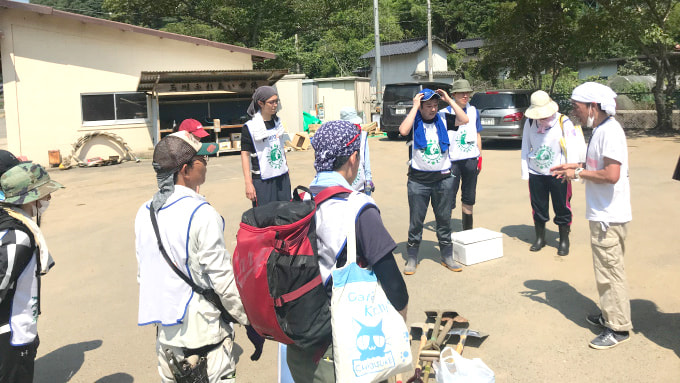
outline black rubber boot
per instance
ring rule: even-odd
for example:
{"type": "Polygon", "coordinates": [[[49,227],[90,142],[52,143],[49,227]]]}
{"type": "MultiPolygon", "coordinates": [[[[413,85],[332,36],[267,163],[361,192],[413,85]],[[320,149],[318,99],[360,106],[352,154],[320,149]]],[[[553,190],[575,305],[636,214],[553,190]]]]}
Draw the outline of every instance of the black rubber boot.
{"type": "Polygon", "coordinates": [[[473,215],[471,214],[462,213],[462,220],[463,230],[469,230],[473,228],[473,215]]]}
{"type": "Polygon", "coordinates": [[[560,236],[557,254],[561,256],[565,256],[569,254],[569,245],[570,247],[569,238],[570,229],[569,225],[559,225],[559,236],[560,236]]]}
{"type": "Polygon", "coordinates": [[[403,271],[405,275],[411,275],[415,273],[417,266],[417,262],[418,264],[417,258],[419,250],[419,245],[413,246],[407,245],[407,262],[403,271]]]}
{"type": "Polygon", "coordinates": [[[535,252],[540,250],[546,245],[545,236],[545,222],[541,222],[535,221],[535,228],[536,238],[535,242],[531,246],[529,250],[535,252]]]}

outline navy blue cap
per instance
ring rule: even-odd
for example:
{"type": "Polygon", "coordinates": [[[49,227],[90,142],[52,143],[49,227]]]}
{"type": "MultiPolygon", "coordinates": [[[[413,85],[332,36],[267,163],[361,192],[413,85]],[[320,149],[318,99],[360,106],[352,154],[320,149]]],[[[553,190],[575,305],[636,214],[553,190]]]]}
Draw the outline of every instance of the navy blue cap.
{"type": "Polygon", "coordinates": [[[419,94],[423,94],[421,101],[425,101],[429,100],[434,97],[438,98],[439,100],[440,96],[436,92],[430,89],[426,88],[423,89],[423,90],[419,92],[419,94]]]}

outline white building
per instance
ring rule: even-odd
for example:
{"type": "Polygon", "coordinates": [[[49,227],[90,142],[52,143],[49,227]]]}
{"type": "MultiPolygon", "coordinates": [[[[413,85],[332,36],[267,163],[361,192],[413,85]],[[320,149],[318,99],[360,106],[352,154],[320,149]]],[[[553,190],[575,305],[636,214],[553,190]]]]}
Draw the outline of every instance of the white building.
{"type": "MultiPolygon", "coordinates": [[[[380,44],[381,68],[381,85],[393,83],[428,80],[429,60],[426,38],[413,39],[380,44]]],[[[440,39],[435,37],[432,42],[433,80],[452,84],[455,74],[447,70],[447,54],[454,51],[450,46],[440,39]]],[[[370,60],[370,85],[375,95],[376,75],[375,49],[359,57],[370,60]]]]}
{"type": "MultiPolygon", "coordinates": [[[[238,131],[245,118],[245,111],[255,86],[274,84],[286,71],[252,71],[254,61],[275,58],[272,53],[65,12],[44,6],[0,0],[0,55],[3,79],[8,149],[18,156],[23,155],[38,163],[48,163],[48,150],[60,150],[63,156],[70,154],[73,143],[86,134],[101,131],[115,134],[124,140],[136,154],[148,154],[162,133],[166,133],[185,118],[196,118],[209,126],[216,117],[225,125],[234,125],[223,130],[222,135],[238,131]]],[[[121,155],[120,148],[103,138],[101,142],[91,142],[82,157],[121,155]]]]}

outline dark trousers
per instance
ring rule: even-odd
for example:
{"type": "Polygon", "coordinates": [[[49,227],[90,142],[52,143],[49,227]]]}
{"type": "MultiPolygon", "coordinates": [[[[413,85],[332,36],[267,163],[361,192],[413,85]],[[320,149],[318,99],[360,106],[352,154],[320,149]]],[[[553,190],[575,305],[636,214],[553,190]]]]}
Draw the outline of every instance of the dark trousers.
{"type": "Polygon", "coordinates": [[[444,245],[451,244],[451,212],[453,204],[453,177],[448,177],[439,181],[431,183],[420,183],[409,179],[407,185],[410,219],[408,235],[408,243],[411,247],[419,245],[422,239],[422,234],[424,221],[430,200],[431,200],[436,222],[436,232],[439,244],[444,245]]]}
{"type": "Polygon", "coordinates": [[[38,337],[30,344],[23,346],[12,346],[10,343],[10,331],[0,335],[0,383],[32,383],[34,374],[34,362],[37,354],[37,350],[39,343],[38,337]]]}
{"type": "Polygon", "coordinates": [[[463,204],[471,206],[475,204],[476,196],[476,185],[479,172],[477,168],[478,158],[472,158],[463,160],[455,161],[452,164],[451,172],[454,178],[453,181],[453,202],[452,209],[456,207],[456,201],[459,185],[461,190],[461,201],[463,204]]]}
{"type": "Polygon", "coordinates": [[[285,173],[285,174],[265,180],[257,178],[252,179],[254,187],[256,191],[256,201],[253,202],[253,207],[258,206],[262,206],[270,202],[277,201],[291,201],[291,186],[289,173],[285,173]]]}
{"type": "Polygon", "coordinates": [[[549,197],[551,197],[555,215],[554,222],[557,226],[564,225],[570,225],[572,221],[572,213],[570,203],[572,191],[570,182],[563,182],[555,177],[547,175],[539,175],[529,174],[529,184],[530,196],[533,218],[535,222],[546,222],[550,220],[549,213],[549,197]]]}

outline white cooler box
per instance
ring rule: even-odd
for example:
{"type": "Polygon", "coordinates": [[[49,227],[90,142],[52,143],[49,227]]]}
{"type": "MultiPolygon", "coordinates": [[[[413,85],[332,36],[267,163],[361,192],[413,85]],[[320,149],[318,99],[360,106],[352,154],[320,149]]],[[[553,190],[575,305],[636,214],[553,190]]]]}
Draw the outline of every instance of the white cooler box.
{"type": "Polygon", "coordinates": [[[483,228],[473,228],[475,229],[452,233],[452,237],[454,256],[455,260],[465,265],[470,265],[501,257],[503,257],[502,234],[483,228]]]}

